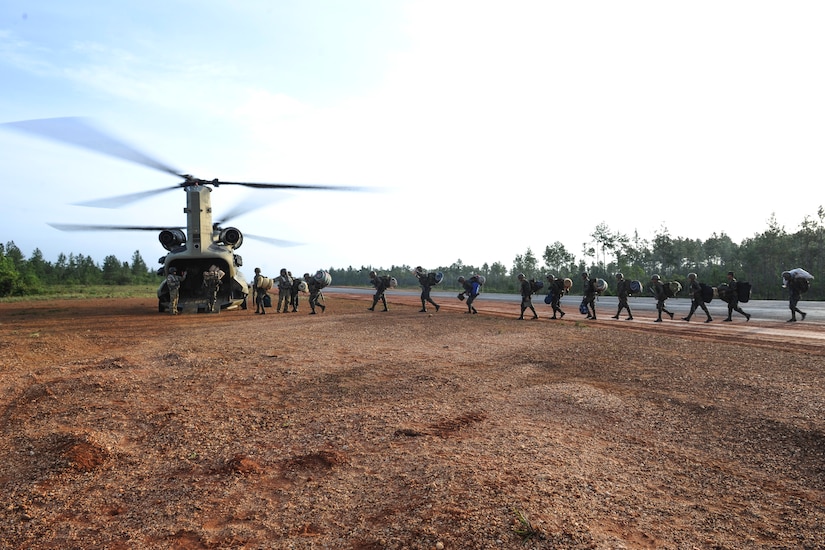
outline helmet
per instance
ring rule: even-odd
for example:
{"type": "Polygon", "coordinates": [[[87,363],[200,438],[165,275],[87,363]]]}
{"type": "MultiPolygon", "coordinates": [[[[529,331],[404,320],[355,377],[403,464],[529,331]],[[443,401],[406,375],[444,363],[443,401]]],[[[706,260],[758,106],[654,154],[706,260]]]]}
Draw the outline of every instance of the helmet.
{"type": "Polygon", "coordinates": [[[375,278],[377,275],[375,271],[370,271],[369,273],[369,277],[371,278],[375,278]]]}
{"type": "Polygon", "coordinates": [[[660,280],[660,276],[658,274],[654,274],[651,276],[651,280],[656,281],[660,280]]]}
{"type": "Polygon", "coordinates": [[[459,276],[457,280],[460,283],[464,283],[465,281],[465,277],[463,276],[459,276]]]}
{"type": "Polygon", "coordinates": [[[524,273],[519,273],[517,276],[518,279],[524,279],[525,277],[524,273]]]}
{"type": "Polygon", "coordinates": [[[696,279],[697,275],[694,273],[689,273],[688,275],[688,279],[692,279],[690,280],[696,279]]]}
{"type": "Polygon", "coordinates": [[[256,274],[261,272],[261,269],[257,267],[254,270],[254,271],[256,274]]]}
{"type": "Polygon", "coordinates": [[[552,274],[547,274],[546,277],[547,280],[552,282],[553,280],[554,282],[555,278],[552,274]]]}
{"type": "Polygon", "coordinates": [[[622,280],[624,277],[622,273],[620,272],[615,274],[615,278],[618,280],[622,280]]]}
{"type": "Polygon", "coordinates": [[[586,272],[582,272],[581,275],[581,277],[585,279],[589,278],[589,274],[586,272]]]}

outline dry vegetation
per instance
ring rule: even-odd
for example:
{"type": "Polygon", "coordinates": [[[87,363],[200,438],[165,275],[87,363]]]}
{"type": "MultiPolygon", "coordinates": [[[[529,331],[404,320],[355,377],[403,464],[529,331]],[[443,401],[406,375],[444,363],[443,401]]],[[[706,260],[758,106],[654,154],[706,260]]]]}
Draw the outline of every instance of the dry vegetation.
{"type": "MultiPolygon", "coordinates": [[[[153,299],[136,299],[0,304],[0,415],[0,489],[5,496],[0,518],[1,548],[333,548],[337,549],[632,548],[820,548],[825,546],[825,346],[794,347],[766,323],[733,326],[611,321],[586,322],[572,312],[562,321],[515,321],[516,303],[504,315],[479,299],[480,316],[466,315],[456,299],[433,315],[420,313],[415,299],[390,297],[391,312],[367,312],[368,298],[334,295],[325,314],[255,315],[250,311],[172,317],[158,314],[153,299]]],[[[810,322],[799,330],[823,330],[810,322]]]]}

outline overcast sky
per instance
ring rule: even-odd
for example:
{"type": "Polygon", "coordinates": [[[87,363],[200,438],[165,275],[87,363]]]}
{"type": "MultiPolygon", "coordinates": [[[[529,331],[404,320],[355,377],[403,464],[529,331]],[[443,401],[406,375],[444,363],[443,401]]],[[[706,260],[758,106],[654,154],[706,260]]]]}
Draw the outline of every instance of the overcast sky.
{"type": "MultiPolygon", "coordinates": [[[[597,225],[650,240],[665,226],[673,237],[703,239],[724,232],[737,242],[764,231],[772,215],[790,232],[822,205],[825,140],[825,2],[689,2],[419,1],[145,0],[139,3],[47,0],[5,0],[0,7],[0,122],[68,116],[87,117],[106,132],[183,173],[232,181],[311,183],[382,188],[382,193],[280,192],[221,187],[211,194],[216,217],[247,200],[263,207],[230,221],[243,232],[300,242],[304,245],[281,249],[246,239],[240,251],[249,273],[255,265],[274,275],[282,266],[299,273],[324,267],[416,265],[432,268],[460,260],[471,265],[500,262],[508,266],[529,247],[540,258],[545,246],[560,240],[577,258],[597,225]]],[[[127,262],[136,249],[151,267],[164,252],[153,232],[60,232],[48,222],[163,226],[184,224],[185,193],[176,190],[115,210],[75,206],[77,202],[172,186],[180,181],[163,172],[13,131],[0,127],[0,174],[5,192],[0,218],[0,242],[14,241],[28,257],[36,247],[52,262],[61,251],[88,254],[100,262],[110,253],[127,262]]]]}

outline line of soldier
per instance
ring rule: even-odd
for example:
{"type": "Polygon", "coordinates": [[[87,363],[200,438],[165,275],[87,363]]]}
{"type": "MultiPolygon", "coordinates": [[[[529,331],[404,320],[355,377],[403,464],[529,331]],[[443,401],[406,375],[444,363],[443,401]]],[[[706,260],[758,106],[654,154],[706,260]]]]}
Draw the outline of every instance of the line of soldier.
{"type": "MultiPolygon", "coordinates": [[[[297,312],[300,292],[309,292],[310,314],[316,314],[316,307],[325,311],[321,284],[307,273],[301,278],[295,278],[284,268],[273,282],[278,288],[277,313],[297,312]]],[[[705,293],[714,290],[699,282],[696,273],[689,273],[687,290],[691,301],[689,314],[681,319],[688,323],[699,308],[706,316],[705,324],[714,321],[705,303],[711,299],[705,293]]],[[[561,297],[572,288],[572,280],[547,275],[548,291],[545,302],[551,305],[553,314],[549,319],[562,319],[565,315],[560,306],[561,297]]],[[[600,287],[599,279],[591,277],[586,271],[581,276],[583,284],[583,295],[579,310],[588,319],[596,320],[596,297],[605,289],[600,287]]],[[[739,284],[733,271],[727,273],[728,281],[718,293],[728,307],[728,314],[724,321],[731,323],[733,311],[742,314],[748,322],[752,317],[739,306],[739,284]]],[[[803,321],[807,314],[798,308],[803,285],[808,281],[787,271],[782,273],[784,284],[789,290],[789,307],[792,315],[788,322],[797,322],[797,312],[803,321]]],[[[632,288],[634,282],[626,280],[622,273],[615,273],[618,308],[612,319],[619,319],[622,311],[627,311],[626,320],[634,320],[627,297],[641,292],[641,288],[632,288]]],[[[471,275],[466,278],[462,276],[457,279],[463,290],[458,295],[459,300],[466,301],[467,313],[478,314],[473,304],[480,293],[484,280],[481,275],[471,275]]],[[[427,304],[432,305],[437,313],[441,307],[431,297],[431,288],[440,283],[439,279],[419,266],[412,270],[421,287],[421,312],[427,312],[427,304]]],[[[385,291],[398,285],[393,277],[370,271],[369,279],[375,290],[372,305],[367,309],[374,312],[379,300],[385,313],[388,309],[385,291]]],[[[538,315],[532,303],[532,295],[544,287],[533,279],[528,280],[522,272],[517,275],[520,284],[521,304],[520,321],[529,308],[536,320],[538,315]]],[[[650,289],[656,301],[657,317],[654,322],[662,322],[662,315],[667,313],[672,321],[674,314],[666,308],[666,300],[670,297],[659,275],[651,275],[650,289]]],[[[264,302],[269,289],[262,287],[261,281],[265,279],[259,268],[255,268],[255,277],[253,281],[253,298],[256,304],[256,314],[266,314],[264,302]]]]}
{"type": "MultiPolygon", "coordinates": [[[[706,314],[705,324],[713,321],[706,304],[713,295],[713,289],[699,282],[696,273],[688,273],[688,294],[691,300],[689,314],[681,320],[689,322],[699,308],[706,314]]],[[[727,282],[723,288],[717,290],[721,299],[727,303],[728,314],[723,322],[732,322],[733,311],[739,313],[749,321],[752,317],[739,306],[740,295],[738,282],[733,271],[728,271],[727,282]]],[[[792,317],[786,322],[797,322],[797,312],[803,321],[807,314],[798,308],[802,290],[808,283],[806,277],[796,277],[789,271],[782,274],[785,287],[789,289],[789,307],[792,317]]],[[[581,275],[583,282],[583,296],[579,311],[589,319],[596,319],[595,301],[597,296],[603,289],[599,287],[599,279],[590,277],[585,271],[581,275]]],[[[622,273],[616,273],[618,308],[612,319],[619,319],[622,311],[627,310],[626,320],[634,320],[627,298],[632,294],[641,292],[641,288],[631,289],[632,282],[625,279],[622,273]]],[[[654,322],[662,322],[662,315],[667,314],[672,320],[675,314],[667,309],[666,300],[670,297],[663,282],[658,274],[652,274],[650,289],[656,301],[657,317],[654,322]]],[[[559,298],[567,291],[561,284],[561,279],[548,275],[547,278],[551,285],[548,296],[553,307],[553,315],[550,319],[556,319],[557,312],[565,315],[558,306],[559,298]]],[[[526,309],[531,309],[537,319],[529,296],[535,289],[534,281],[527,281],[523,274],[519,274],[522,295],[521,314],[519,319],[523,319],[526,309]]]]}
{"type": "MultiPolygon", "coordinates": [[[[689,314],[681,319],[688,323],[699,308],[706,314],[705,324],[714,321],[705,303],[710,300],[706,293],[710,292],[712,297],[713,289],[699,282],[696,273],[689,273],[687,290],[691,301],[689,314]]],[[[735,311],[750,320],[752,316],[739,306],[739,284],[733,271],[728,271],[726,284],[717,291],[721,299],[727,303],[728,314],[723,322],[733,322],[732,315],[735,311]]],[[[546,275],[549,286],[545,302],[551,305],[553,314],[549,319],[561,319],[565,315],[560,306],[561,297],[572,288],[572,280],[546,275]]],[[[786,322],[797,322],[797,312],[803,321],[807,314],[798,308],[802,290],[807,284],[805,277],[798,277],[787,271],[782,274],[784,285],[789,291],[789,307],[792,317],[786,322]]],[[[583,296],[579,311],[589,319],[596,320],[596,298],[604,289],[599,287],[599,280],[584,272],[580,275],[583,282],[583,296]]],[[[612,319],[619,319],[623,310],[627,312],[626,320],[634,320],[628,300],[630,294],[641,293],[641,288],[632,289],[633,283],[625,278],[622,273],[616,273],[618,308],[612,319]]],[[[534,279],[528,280],[522,272],[517,275],[520,284],[521,303],[519,320],[523,320],[525,312],[529,309],[533,315],[532,319],[537,319],[538,315],[532,303],[532,295],[542,288],[534,279]]],[[[670,297],[659,274],[652,274],[649,287],[656,301],[657,317],[654,322],[662,322],[662,315],[667,314],[672,320],[675,314],[667,309],[666,300],[670,297]]],[[[464,289],[457,297],[461,300],[467,299],[468,313],[478,314],[473,304],[481,289],[483,278],[472,274],[469,278],[459,277],[458,281],[464,289]]],[[[388,288],[393,288],[393,277],[377,275],[375,271],[370,271],[369,278],[376,290],[370,311],[374,311],[378,301],[382,301],[384,311],[388,311],[385,292],[388,288]]],[[[421,266],[412,270],[422,288],[421,296],[422,312],[426,312],[428,302],[438,311],[440,306],[433,301],[430,295],[431,287],[437,284],[421,266]]]]}
{"type": "MultiPolygon", "coordinates": [[[[316,308],[324,312],[326,308],[323,297],[321,284],[308,273],[304,273],[303,278],[294,278],[288,269],[282,268],[278,277],[271,281],[271,285],[277,287],[278,293],[276,308],[276,313],[298,312],[299,304],[299,299],[301,292],[308,292],[308,303],[311,309],[310,314],[317,314],[316,308]]],[[[256,305],[256,314],[266,315],[265,303],[270,289],[265,282],[267,278],[262,274],[260,268],[255,267],[255,275],[253,279],[253,300],[256,305]]]]}

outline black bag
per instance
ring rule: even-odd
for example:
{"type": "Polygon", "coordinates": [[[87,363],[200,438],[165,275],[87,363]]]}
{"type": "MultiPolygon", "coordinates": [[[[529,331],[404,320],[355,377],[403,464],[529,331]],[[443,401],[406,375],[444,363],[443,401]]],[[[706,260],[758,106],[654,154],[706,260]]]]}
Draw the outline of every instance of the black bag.
{"type": "Polygon", "coordinates": [[[714,293],[713,287],[710,286],[703,283],[699,283],[701,297],[704,303],[709,303],[712,301],[714,293]]]}
{"type": "Polygon", "coordinates": [[[752,285],[748,282],[737,282],[736,288],[737,290],[738,301],[746,304],[749,300],[751,295],[752,285]]]}
{"type": "Polygon", "coordinates": [[[272,307],[272,300],[270,294],[266,293],[268,294],[264,294],[263,299],[263,303],[264,307],[272,307]]]}

